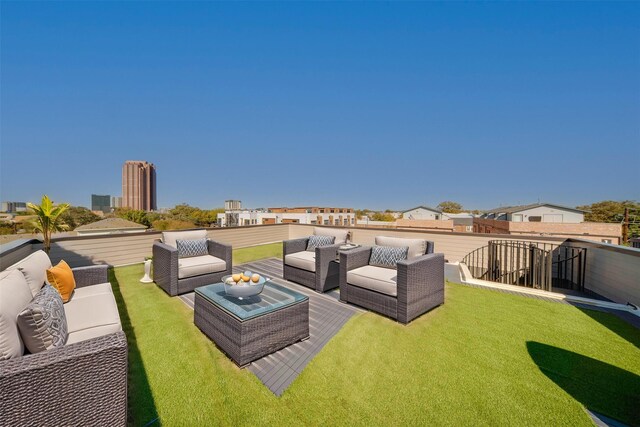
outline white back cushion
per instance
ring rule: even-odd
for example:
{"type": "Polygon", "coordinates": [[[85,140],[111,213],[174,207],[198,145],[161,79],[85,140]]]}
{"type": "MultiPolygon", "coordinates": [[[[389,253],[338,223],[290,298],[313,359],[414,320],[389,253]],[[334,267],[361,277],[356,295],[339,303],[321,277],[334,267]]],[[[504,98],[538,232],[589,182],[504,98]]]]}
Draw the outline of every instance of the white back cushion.
{"type": "Polygon", "coordinates": [[[162,242],[172,247],[177,248],[176,240],[190,240],[207,238],[207,230],[201,230],[176,231],[164,232],[162,234],[162,242]]]}
{"type": "Polygon", "coordinates": [[[17,315],[28,305],[32,298],[31,291],[23,274],[17,269],[4,271],[0,273],[0,360],[10,359],[9,358],[22,356],[24,352],[24,345],[19,333],[17,325],[17,315]]]}
{"type": "Polygon", "coordinates": [[[427,247],[427,241],[420,239],[412,239],[391,237],[379,236],[375,236],[375,244],[379,246],[404,247],[408,247],[408,254],[407,259],[409,259],[424,255],[426,251],[427,247]]]}
{"type": "Polygon", "coordinates": [[[17,263],[7,268],[7,270],[20,270],[25,278],[31,291],[32,297],[38,293],[46,281],[46,270],[52,267],[52,264],[48,255],[43,250],[39,250],[30,255],[17,263]]]}
{"type": "Polygon", "coordinates": [[[314,227],[313,235],[324,236],[334,236],[335,238],[334,244],[342,244],[346,243],[347,236],[349,231],[345,229],[336,229],[330,228],[314,227]]]}

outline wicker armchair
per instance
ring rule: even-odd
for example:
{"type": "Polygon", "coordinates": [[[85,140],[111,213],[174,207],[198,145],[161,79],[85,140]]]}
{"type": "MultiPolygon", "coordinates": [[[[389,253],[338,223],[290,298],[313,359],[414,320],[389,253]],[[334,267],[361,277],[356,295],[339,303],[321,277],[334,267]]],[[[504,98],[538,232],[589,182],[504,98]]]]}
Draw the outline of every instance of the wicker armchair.
{"type": "MultiPolygon", "coordinates": [[[[0,426],[51,425],[127,425],[127,342],[124,332],[119,331],[42,352],[0,361],[0,426]]],[[[77,288],[108,282],[106,266],[92,266],[73,269],[77,288]]]]}
{"type": "Polygon", "coordinates": [[[341,229],[322,227],[314,227],[313,234],[317,236],[332,236],[335,244],[316,248],[314,252],[307,251],[309,237],[291,240],[283,241],[283,279],[298,283],[322,293],[335,288],[339,287],[339,275],[338,252],[340,246],[346,243],[349,237],[349,230],[341,229]]]}
{"type": "Polygon", "coordinates": [[[197,287],[219,282],[223,276],[232,274],[232,247],[212,240],[208,240],[208,254],[201,257],[195,257],[179,259],[175,242],[179,239],[206,238],[206,230],[192,230],[194,231],[164,232],[162,241],[155,241],[152,248],[153,256],[153,276],[155,283],[172,296],[191,292],[197,287]],[[194,266],[194,262],[201,264],[194,266]]]}
{"type": "Polygon", "coordinates": [[[369,246],[340,253],[340,301],[347,303],[352,303],[382,314],[396,320],[401,323],[406,324],[428,311],[444,303],[444,254],[429,253],[398,262],[396,270],[368,265],[372,250],[369,246]],[[370,276],[368,281],[361,278],[366,275],[370,276]]]}
{"type": "Polygon", "coordinates": [[[283,279],[301,284],[322,293],[339,286],[339,265],[337,261],[338,249],[342,244],[337,244],[315,248],[315,253],[309,252],[313,266],[304,268],[297,266],[289,265],[287,256],[299,253],[305,253],[309,238],[298,239],[283,241],[283,279]]]}

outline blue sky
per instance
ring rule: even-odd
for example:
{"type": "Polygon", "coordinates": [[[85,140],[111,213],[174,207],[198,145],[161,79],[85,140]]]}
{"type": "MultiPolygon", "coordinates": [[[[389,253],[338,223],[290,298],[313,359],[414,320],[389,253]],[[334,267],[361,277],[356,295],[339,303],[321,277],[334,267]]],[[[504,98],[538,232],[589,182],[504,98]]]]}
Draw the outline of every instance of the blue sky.
{"type": "Polygon", "coordinates": [[[351,3],[63,2],[1,2],[1,60],[0,199],[5,200],[36,200],[45,192],[55,200],[88,206],[91,193],[119,195],[121,166],[127,159],[151,161],[157,165],[159,207],[185,202],[207,208],[221,206],[226,198],[239,198],[248,206],[325,205],[401,209],[453,199],[470,208],[490,208],[498,205],[544,201],[575,205],[606,199],[640,199],[638,168],[640,157],[640,2],[596,2],[528,3],[351,3]]]}

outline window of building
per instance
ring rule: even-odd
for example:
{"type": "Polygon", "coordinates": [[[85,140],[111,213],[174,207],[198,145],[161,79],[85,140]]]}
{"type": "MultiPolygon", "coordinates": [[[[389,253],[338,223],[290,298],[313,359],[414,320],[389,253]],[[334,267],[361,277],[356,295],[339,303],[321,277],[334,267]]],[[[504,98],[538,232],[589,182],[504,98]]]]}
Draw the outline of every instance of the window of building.
{"type": "Polygon", "coordinates": [[[352,225],[355,224],[355,218],[353,218],[352,217],[351,222],[352,225]]]}
{"type": "Polygon", "coordinates": [[[528,218],[529,222],[540,222],[542,221],[542,217],[540,216],[529,216],[528,218]]]}
{"type": "Polygon", "coordinates": [[[311,222],[309,223],[313,224],[317,224],[317,221],[315,220],[311,220],[311,222]]]}
{"type": "Polygon", "coordinates": [[[329,225],[329,220],[324,220],[324,225],[329,225]]]}
{"type": "Polygon", "coordinates": [[[339,219],[337,219],[334,221],[335,225],[340,225],[340,223],[339,219]]]}

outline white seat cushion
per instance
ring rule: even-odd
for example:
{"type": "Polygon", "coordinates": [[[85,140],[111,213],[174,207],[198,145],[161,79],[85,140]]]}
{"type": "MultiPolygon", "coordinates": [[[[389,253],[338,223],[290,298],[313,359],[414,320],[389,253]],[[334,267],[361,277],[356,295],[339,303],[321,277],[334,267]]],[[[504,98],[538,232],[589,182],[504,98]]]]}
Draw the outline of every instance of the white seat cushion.
{"type": "Polygon", "coordinates": [[[316,267],[315,252],[306,251],[298,252],[286,255],[284,260],[285,264],[290,266],[309,271],[314,272],[316,271],[316,267]]]}
{"type": "Polygon", "coordinates": [[[177,248],[176,240],[193,240],[207,238],[207,230],[202,230],[192,230],[182,231],[162,232],[162,242],[172,247],[177,248]]]}
{"type": "Polygon", "coordinates": [[[412,239],[391,237],[379,236],[375,236],[375,244],[379,246],[402,247],[409,247],[408,252],[407,259],[418,257],[424,255],[427,249],[427,241],[420,239],[412,239]]]}
{"type": "Polygon", "coordinates": [[[348,234],[348,230],[344,229],[338,229],[318,227],[314,227],[314,231],[313,234],[319,236],[334,236],[335,238],[334,244],[342,244],[346,243],[346,241],[348,234]]]}
{"type": "Polygon", "coordinates": [[[67,342],[69,344],[113,333],[122,330],[116,302],[113,293],[97,293],[94,295],[86,295],[80,298],[72,298],[68,303],[64,304],[65,313],[67,321],[67,327],[69,335],[67,342]]]}
{"type": "Polygon", "coordinates": [[[195,257],[181,258],[178,261],[178,277],[179,279],[191,277],[218,272],[226,270],[226,262],[219,258],[209,255],[204,255],[195,257]]]}
{"type": "Polygon", "coordinates": [[[75,299],[107,293],[112,294],[112,289],[111,284],[107,282],[107,283],[98,284],[79,288],[75,289],[71,299],[75,299]]]}
{"type": "Polygon", "coordinates": [[[347,283],[352,285],[382,293],[388,295],[397,296],[397,271],[393,269],[371,266],[368,265],[348,271],[347,274],[347,283]]]}
{"type": "Polygon", "coordinates": [[[9,358],[22,356],[24,352],[24,345],[19,333],[17,322],[17,316],[30,302],[32,298],[31,290],[23,274],[18,270],[5,271],[0,273],[0,360],[10,359],[9,358]]]}
{"type": "Polygon", "coordinates": [[[19,269],[24,276],[31,290],[32,297],[36,295],[47,281],[46,270],[52,267],[52,265],[49,257],[43,250],[39,250],[28,256],[17,263],[7,268],[7,270],[12,270],[19,269]]]}

